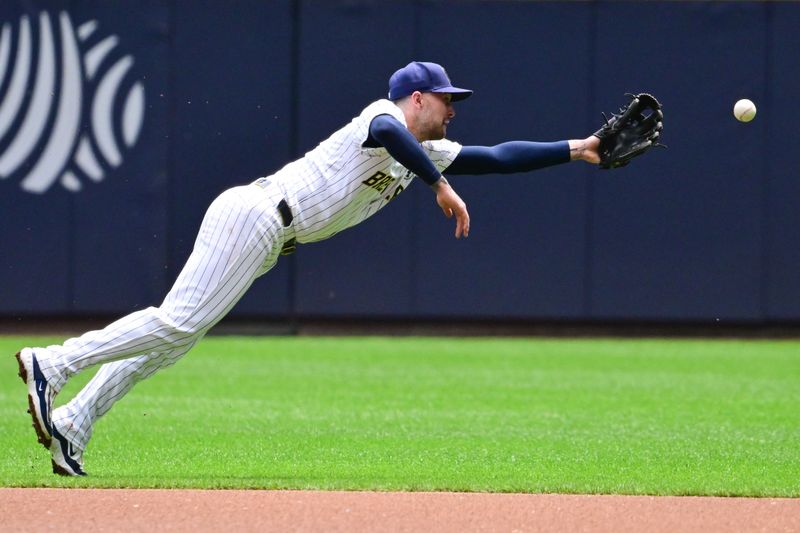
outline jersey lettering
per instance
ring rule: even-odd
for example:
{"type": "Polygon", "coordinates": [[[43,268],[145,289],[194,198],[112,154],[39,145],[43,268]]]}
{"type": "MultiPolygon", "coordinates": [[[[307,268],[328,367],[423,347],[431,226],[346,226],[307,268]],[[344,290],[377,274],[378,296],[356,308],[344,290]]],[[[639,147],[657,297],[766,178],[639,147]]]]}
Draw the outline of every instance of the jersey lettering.
{"type": "Polygon", "coordinates": [[[364,184],[374,189],[379,192],[382,192],[390,185],[395,181],[395,178],[390,175],[380,171],[377,172],[362,182],[364,184]]]}

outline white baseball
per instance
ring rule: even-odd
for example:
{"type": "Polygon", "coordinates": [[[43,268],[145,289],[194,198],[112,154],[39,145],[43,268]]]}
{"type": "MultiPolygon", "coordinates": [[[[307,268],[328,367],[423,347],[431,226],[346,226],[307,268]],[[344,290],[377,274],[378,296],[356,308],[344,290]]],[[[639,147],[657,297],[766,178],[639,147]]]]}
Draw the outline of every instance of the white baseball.
{"type": "Polygon", "coordinates": [[[737,120],[744,122],[750,122],[755,117],[757,110],[755,105],[750,99],[741,99],[735,103],[733,113],[737,120]]]}

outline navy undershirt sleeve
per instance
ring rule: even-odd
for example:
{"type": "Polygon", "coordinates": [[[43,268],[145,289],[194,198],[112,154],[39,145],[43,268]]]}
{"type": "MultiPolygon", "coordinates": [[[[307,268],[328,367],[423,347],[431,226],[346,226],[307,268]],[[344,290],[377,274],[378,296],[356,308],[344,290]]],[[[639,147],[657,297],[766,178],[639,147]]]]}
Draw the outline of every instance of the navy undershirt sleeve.
{"type": "Polygon", "coordinates": [[[370,125],[368,137],[364,144],[365,147],[378,147],[383,146],[395,160],[430,185],[434,184],[440,178],[441,174],[422,148],[414,136],[396,119],[389,115],[379,115],[373,119],[370,125]]]}
{"type": "MultiPolygon", "coordinates": [[[[511,141],[493,146],[463,146],[456,158],[446,170],[447,174],[481,174],[526,172],[571,161],[568,141],[546,142],[511,141]]],[[[393,158],[430,185],[436,182],[441,174],[414,137],[398,120],[389,115],[379,115],[372,120],[367,140],[363,143],[365,147],[384,147],[393,158]]]]}
{"type": "Polygon", "coordinates": [[[512,141],[490,147],[482,146],[464,146],[454,161],[445,171],[449,174],[477,174],[525,172],[571,161],[568,141],[546,142],[512,141]]]}

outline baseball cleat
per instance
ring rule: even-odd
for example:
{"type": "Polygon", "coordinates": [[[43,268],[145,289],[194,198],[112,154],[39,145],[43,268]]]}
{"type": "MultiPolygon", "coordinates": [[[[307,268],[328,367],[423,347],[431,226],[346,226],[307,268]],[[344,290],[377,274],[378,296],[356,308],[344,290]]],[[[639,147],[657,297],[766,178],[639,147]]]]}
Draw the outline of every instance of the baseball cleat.
{"type": "Polygon", "coordinates": [[[29,348],[23,348],[16,356],[19,366],[19,376],[28,387],[28,394],[29,412],[32,418],[34,428],[37,434],[38,442],[47,448],[51,446],[52,436],[51,411],[55,392],[41,372],[37,359],[33,350],[29,348]]]}
{"type": "Polygon", "coordinates": [[[50,450],[52,458],[52,465],[53,473],[63,476],[87,476],[83,469],[83,451],[75,447],[72,442],[68,440],[57,430],[53,426],[52,431],[52,441],[50,446],[50,450]]]}

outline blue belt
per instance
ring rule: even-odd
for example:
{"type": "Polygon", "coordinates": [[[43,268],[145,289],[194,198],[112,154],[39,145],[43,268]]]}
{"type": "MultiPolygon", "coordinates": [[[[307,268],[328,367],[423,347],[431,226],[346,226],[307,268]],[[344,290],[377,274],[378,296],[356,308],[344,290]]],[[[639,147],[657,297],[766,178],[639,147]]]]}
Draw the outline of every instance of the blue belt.
{"type": "MultiPolygon", "coordinates": [[[[283,199],[277,204],[277,209],[281,217],[282,221],[284,227],[289,227],[293,220],[293,215],[285,199],[283,199]]],[[[293,237],[284,242],[283,246],[280,253],[282,255],[289,255],[295,252],[296,248],[296,239],[293,237]]]]}

